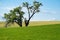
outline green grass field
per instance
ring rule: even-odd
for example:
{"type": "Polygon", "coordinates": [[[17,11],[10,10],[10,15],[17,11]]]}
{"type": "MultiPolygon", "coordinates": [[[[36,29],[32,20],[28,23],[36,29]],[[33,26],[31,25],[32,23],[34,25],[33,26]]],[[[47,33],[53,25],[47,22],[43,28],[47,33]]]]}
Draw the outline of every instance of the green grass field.
{"type": "Polygon", "coordinates": [[[60,40],[60,24],[52,24],[48,25],[39,25],[41,26],[37,25],[39,26],[34,25],[36,26],[23,27],[22,28],[20,27],[5,28],[0,28],[0,40],[60,40]]]}

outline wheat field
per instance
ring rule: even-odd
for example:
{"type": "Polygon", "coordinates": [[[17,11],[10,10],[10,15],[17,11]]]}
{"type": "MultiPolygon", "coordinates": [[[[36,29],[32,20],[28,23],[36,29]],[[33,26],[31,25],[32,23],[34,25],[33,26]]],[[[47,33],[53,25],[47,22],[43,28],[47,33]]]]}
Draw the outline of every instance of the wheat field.
{"type": "MultiPolygon", "coordinates": [[[[29,26],[36,26],[45,25],[56,24],[60,24],[60,21],[30,21],[29,26]]],[[[19,25],[15,23],[14,24],[10,24],[9,27],[19,27],[19,25]]],[[[4,22],[0,22],[0,27],[4,27],[6,23],[4,22]]],[[[25,25],[23,21],[23,23],[23,28],[25,25]]]]}

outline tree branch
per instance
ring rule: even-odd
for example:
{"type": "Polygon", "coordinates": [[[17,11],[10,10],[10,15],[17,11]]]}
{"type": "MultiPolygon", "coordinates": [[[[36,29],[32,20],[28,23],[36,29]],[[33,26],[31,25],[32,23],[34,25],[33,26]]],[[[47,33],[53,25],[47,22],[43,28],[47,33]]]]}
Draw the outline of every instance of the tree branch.
{"type": "Polygon", "coordinates": [[[28,15],[30,19],[30,14],[29,9],[27,6],[28,14],[28,15]]]}
{"type": "Polygon", "coordinates": [[[30,20],[33,16],[35,14],[35,10],[34,10],[32,15],[30,16],[29,20],[30,22],[30,20]]]}
{"type": "Polygon", "coordinates": [[[30,19],[30,14],[28,6],[27,5],[28,16],[30,19]]]}

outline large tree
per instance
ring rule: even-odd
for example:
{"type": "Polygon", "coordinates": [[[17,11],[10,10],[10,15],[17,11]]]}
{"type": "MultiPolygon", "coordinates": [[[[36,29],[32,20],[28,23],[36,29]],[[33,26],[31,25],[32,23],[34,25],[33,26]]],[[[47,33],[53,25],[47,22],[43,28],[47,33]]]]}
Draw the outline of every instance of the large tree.
{"type": "Polygon", "coordinates": [[[36,1],[35,2],[34,0],[33,5],[29,5],[29,4],[30,3],[26,2],[23,3],[23,7],[26,7],[28,14],[28,19],[25,18],[25,26],[28,26],[31,18],[32,18],[35,13],[40,12],[39,8],[40,8],[41,5],[42,7],[42,3],[40,3],[36,1]]]}
{"type": "Polygon", "coordinates": [[[22,10],[21,12],[21,7],[17,7],[12,10],[9,11],[11,12],[7,14],[6,12],[4,15],[5,20],[6,18],[6,24],[5,26],[6,28],[9,23],[13,23],[16,22],[21,28],[22,26],[22,20],[24,12],[22,10]]]}
{"type": "Polygon", "coordinates": [[[36,1],[35,2],[34,0],[33,5],[29,5],[29,3],[28,2],[24,2],[22,8],[21,6],[17,7],[12,10],[10,10],[10,13],[5,13],[4,16],[5,20],[6,18],[6,24],[5,26],[6,28],[9,23],[14,23],[15,22],[20,26],[22,27],[22,18],[23,18],[25,22],[25,26],[28,26],[31,19],[35,13],[40,12],[40,9],[39,9],[42,4],[36,1]],[[23,13],[24,15],[25,13],[26,12],[22,11],[23,6],[24,7],[26,8],[28,13],[27,12],[28,16],[28,19],[24,17],[23,13]]]}

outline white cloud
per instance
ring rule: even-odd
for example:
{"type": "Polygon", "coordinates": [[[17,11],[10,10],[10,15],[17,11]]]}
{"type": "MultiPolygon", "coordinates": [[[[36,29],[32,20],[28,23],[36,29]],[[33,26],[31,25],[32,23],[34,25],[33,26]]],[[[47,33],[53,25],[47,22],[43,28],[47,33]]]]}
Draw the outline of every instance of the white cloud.
{"type": "Polygon", "coordinates": [[[4,11],[0,11],[1,14],[0,15],[2,18],[4,15],[4,13],[8,12],[15,7],[1,7],[0,9],[4,11]]]}
{"type": "Polygon", "coordinates": [[[3,10],[11,10],[15,7],[2,7],[4,8],[0,8],[3,10]]]}
{"type": "Polygon", "coordinates": [[[23,11],[27,13],[27,9],[24,7],[23,6],[22,11],[23,11]]]}
{"type": "Polygon", "coordinates": [[[24,11],[25,12],[24,17],[28,19],[28,14],[26,13],[28,13],[26,8],[24,7],[23,6],[22,11],[24,11]]]}
{"type": "Polygon", "coordinates": [[[55,18],[50,18],[45,21],[53,21],[57,19],[55,18]]]}
{"type": "Polygon", "coordinates": [[[58,11],[46,10],[41,10],[41,13],[45,13],[52,14],[56,14],[57,12],[58,11]]]}
{"type": "Polygon", "coordinates": [[[47,19],[39,19],[41,20],[35,19],[30,20],[32,21],[56,21],[56,18],[51,18],[47,19]]]}
{"type": "Polygon", "coordinates": [[[45,13],[52,14],[57,14],[57,11],[55,10],[53,10],[49,8],[41,8],[40,11],[41,9],[41,13],[45,13]]]}
{"type": "Polygon", "coordinates": [[[5,15],[1,14],[0,15],[2,17],[5,15]]]}

